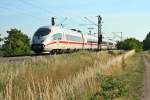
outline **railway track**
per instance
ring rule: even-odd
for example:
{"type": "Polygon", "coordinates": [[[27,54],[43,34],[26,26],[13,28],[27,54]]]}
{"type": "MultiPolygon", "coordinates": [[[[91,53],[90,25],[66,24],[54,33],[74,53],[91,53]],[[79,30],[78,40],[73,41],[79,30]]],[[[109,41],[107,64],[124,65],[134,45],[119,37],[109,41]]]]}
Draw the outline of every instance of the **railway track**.
{"type": "MultiPolygon", "coordinates": [[[[34,57],[42,57],[46,56],[44,57],[49,56],[58,56],[64,54],[72,54],[70,53],[65,53],[59,54],[61,53],[57,54],[59,53],[53,54],[46,53],[42,53],[40,54],[36,54],[22,55],[8,56],[6,56],[0,57],[0,59],[4,59],[2,60],[10,62],[14,62],[18,61],[16,62],[20,61],[20,62],[25,60],[29,60],[33,58],[34,57]]],[[[73,52],[72,51],[72,53],[73,53],[73,52]]],[[[75,52],[74,51],[74,53],[75,53],[75,52]]]]}
{"type": "MultiPolygon", "coordinates": [[[[22,55],[10,56],[6,56],[0,57],[0,59],[2,59],[6,61],[12,62],[16,62],[21,61],[19,62],[26,60],[30,60],[35,57],[42,57],[46,56],[44,57],[49,56],[49,57],[52,56],[59,56],[64,54],[68,54],[77,53],[78,51],[74,52],[60,53],[52,54],[46,53],[36,54],[22,55]]],[[[89,51],[92,52],[100,52],[98,51],[89,51]]],[[[109,51],[109,50],[102,50],[105,51],[109,51]]],[[[110,50],[110,52],[111,51],[113,50],[110,50]]],[[[117,51],[118,51],[118,50],[117,49],[117,51]]]]}
{"type": "Polygon", "coordinates": [[[5,61],[11,62],[15,62],[18,61],[16,62],[20,61],[20,62],[25,60],[29,60],[33,58],[34,57],[48,56],[53,56],[49,54],[30,54],[28,55],[22,55],[10,56],[6,56],[0,57],[0,59],[4,60],[5,61]]]}

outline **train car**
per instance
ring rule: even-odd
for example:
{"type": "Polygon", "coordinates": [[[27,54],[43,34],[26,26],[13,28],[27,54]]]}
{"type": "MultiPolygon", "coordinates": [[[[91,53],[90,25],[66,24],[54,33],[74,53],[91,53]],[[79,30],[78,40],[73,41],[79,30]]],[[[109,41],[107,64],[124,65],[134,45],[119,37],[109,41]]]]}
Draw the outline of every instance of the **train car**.
{"type": "Polygon", "coordinates": [[[85,45],[84,49],[93,50],[97,49],[98,47],[97,42],[98,44],[98,38],[90,35],[85,35],[84,37],[85,41],[85,42],[84,46],[85,45]]]}
{"type": "Polygon", "coordinates": [[[46,26],[44,27],[40,27],[35,33],[32,39],[32,47],[33,51],[37,52],[35,53],[46,52],[55,52],[69,50],[79,49],[83,49],[84,47],[84,39],[83,34],[80,34],[82,33],[77,31],[71,30],[69,30],[61,28],[54,26],[50,27],[46,26]]]}
{"type": "MultiPolygon", "coordinates": [[[[51,53],[66,52],[79,50],[84,49],[93,50],[97,49],[98,45],[97,44],[98,40],[97,37],[96,37],[89,35],[82,34],[81,31],[73,29],[66,29],[55,26],[50,26],[52,27],[46,26],[42,27],[40,27],[35,33],[33,36],[32,40],[32,44],[31,46],[33,51],[35,51],[37,53],[47,52],[51,53]]],[[[102,49],[107,49],[109,47],[109,43],[105,42],[107,43],[102,43],[102,49]]]]}

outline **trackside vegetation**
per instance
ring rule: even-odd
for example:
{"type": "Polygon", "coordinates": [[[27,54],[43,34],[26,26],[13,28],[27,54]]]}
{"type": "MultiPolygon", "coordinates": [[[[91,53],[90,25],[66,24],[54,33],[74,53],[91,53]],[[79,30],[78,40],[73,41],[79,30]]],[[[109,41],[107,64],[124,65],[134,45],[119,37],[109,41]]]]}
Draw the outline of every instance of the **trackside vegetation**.
{"type": "Polygon", "coordinates": [[[138,40],[134,38],[129,38],[122,41],[118,41],[117,46],[118,49],[126,50],[130,50],[135,49],[137,53],[138,52],[141,52],[139,51],[146,50],[144,51],[149,50],[150,50],[150,32],[149,32],[146,37],[143,41],[144,42],[141,42],[138,40]]]}
{"type": "Polygon", "coordinates": [[[122,100],[137,100],[142,94],[141,90],[143,77],[144,68],[143,63],[138,55],[134,55],[134,51],[126,52],[121,51],[117,52],[106,52],[108,51],[100,52],[95,52],[79,51],[81,52],[71,54],[67,54],[50,56],[28,57],[25,59],[19,60],[7,58],[0,58],[0,99],[3,100],[111,100],[115,99],[122,100]]]}
{"type": "Polygon", "coordinates": [[[138,52],[139,52],[143,50],[143,43],[138,40],[134,38],[128,38],[130,39],[126,39],[123,41],[119,41],[117,44],[117,48],[119,49],[126,50],[130,50],[135,49],[137,53],[138,52]]]}
{"type": "Polygon", "coordinates": [[[30,41],[29,37],[21,32],[21,30],[16,29],[12,29],[8,31],[7,30],[8,36],[3,39],[0,38],[0,41],[4,40],[3,41],[4,43],[2,44],[1,49],[2,56],[10,56],[23,55],[27,55],[31,53],[30,45],[30,41]]]}
{"type": "Polygon", "coordinates": [[[96,78],[99,82],[101,87],[98,92],[97,92],[93,95],[92,95],[91,99],[94,100],[140,100],[142,98],[143,94],[143,83],[145,68],[143,62],[138,54],[130,58],[126,61],[125,60],[125,65],[123,70],[118,71],[118,70],[113,72],[111,75],[104,75],[99,73],[96,78]]]}

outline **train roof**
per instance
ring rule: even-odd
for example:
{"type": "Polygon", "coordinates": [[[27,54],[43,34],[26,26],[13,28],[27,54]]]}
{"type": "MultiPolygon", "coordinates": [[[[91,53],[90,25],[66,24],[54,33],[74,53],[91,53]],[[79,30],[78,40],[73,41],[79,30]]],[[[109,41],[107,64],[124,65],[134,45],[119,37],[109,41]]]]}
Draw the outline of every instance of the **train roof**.
{"type": "Polygon", "coordinates": [[[46,28],[51,29],[51,26],[42,26],[39,28],[46,28]]]}
{"type": "Polygon", "coordinates": [[[53,29],[51,28],[60,30],[61,29],[62,30],[75,32],[81,33],[81,30],[75,29],[68,29],[56,26],[42,26],[39,28],[44,28],[53,29]]]}

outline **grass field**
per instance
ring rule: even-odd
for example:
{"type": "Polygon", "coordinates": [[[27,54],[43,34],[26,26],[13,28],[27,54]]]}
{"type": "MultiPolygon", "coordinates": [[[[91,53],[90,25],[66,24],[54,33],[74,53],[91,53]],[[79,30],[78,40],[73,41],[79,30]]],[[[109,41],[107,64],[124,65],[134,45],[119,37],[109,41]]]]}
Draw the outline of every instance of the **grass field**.
{"type": "MultiPolygon", "coordinates": [[[[10,62],[9,60],[1,58],[0,61],[0,100],[92,100],[98,100],[100,99],[109,100],[111,99],[103,96],[107,94],[105,90],[105,83],[108,84],[115,79],[118,85],[114,83],[119,89],[120,84],[118,80],[124,79],[128,82],[137,75],[135,81],[131,81],[131,86],[139,84],[142,79],[143,66],[139,56],[130,57],[128,56],[133,55],[133,52],[126,53],[114,52],[104,52],[99,53],[93,52],[82,51],[77,53],[60,55],[53,56],[35,57],[19,61],[14,61],[10,62]],[[102,93],[104,95],[98,95],[102,93]],[[134,61],[135,62],[131,62],[131,60],[134,61]],[[135,74],[130,74],[135,72],[135,74]]],[[[113,98],[125,98],[129,95],[118,95],[114,97],[109,96],[113,98]]],[[[133,97],[131,93],[134,91],[134,86],[131,92],[126,92],[130,94],[129,97],[133,97]]],[[[123,86],[125,85],[120,85],[123,86]]],[[[126,88],[129,89],[131,88],[126,88]]],[[[111,92],[111,93],[116,94],[111,92]]]]}

